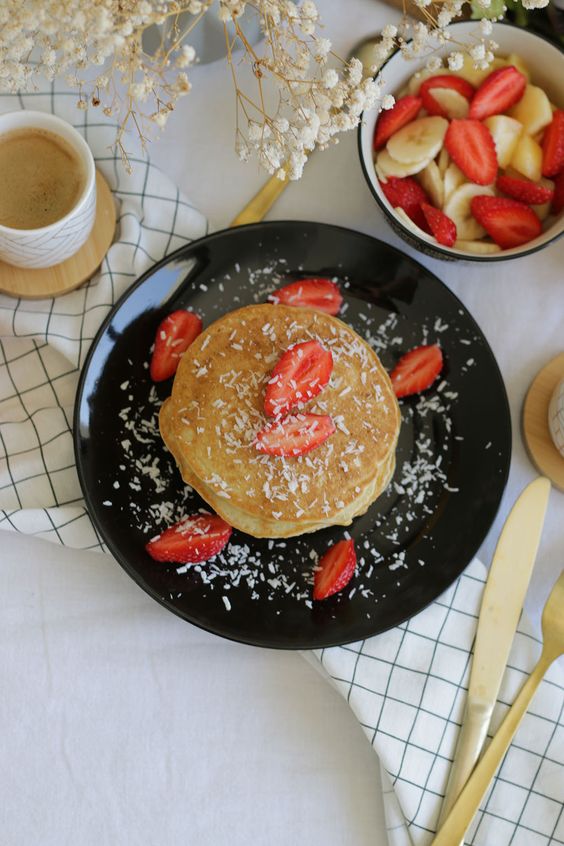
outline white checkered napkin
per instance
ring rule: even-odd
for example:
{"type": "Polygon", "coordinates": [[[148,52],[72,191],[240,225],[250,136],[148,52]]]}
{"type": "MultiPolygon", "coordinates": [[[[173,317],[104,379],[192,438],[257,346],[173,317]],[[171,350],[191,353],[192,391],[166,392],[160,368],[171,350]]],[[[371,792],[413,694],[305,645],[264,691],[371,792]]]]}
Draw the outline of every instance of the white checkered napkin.
{"type": "MultiPolygon", "coordinates": [[[[391,779],[396,793],[384,791],[390,846],[431,844],[447,781],[465,703],[472,647],[487,569],[476,559],[457,582],[431,606],[404,624],[381,635],[351,645],[321,650],[314,653],[352,708],[391,779]],[[398,801],[407,823],[403,825],[392,800],[398,801]]],[[[474,846],[546,846],[564,843],[564,670],[561,662],[553,665],[538,691],[465,841],[474,846]]],[[[540,644],[526,619],[521,619],[490,728],[494,733],[540,654],[540,644]]]]}
{"type": "Polygon", "coordinates": [[[26,301],[0,295],[0,528],[40,535],[76,548],[101,548],[84,506],[74,464],[71,430],[73,407],[79,371],[96,331],[117,299],[140,274],[167,254],[207,232],[206,220],[178,191],[171,181],[142,157],[132,156],[133,174],[128,177],[112,149],[116,129],[96,108],[83,112],[76,109],[77,94],[46,84],[43,90],[19,96],[0,96],[0,113],[21,108],[53,112],[73,124],[84,135],[119,204],[116,239],[95,278],[77,290],[53,299],[26,301]]]}

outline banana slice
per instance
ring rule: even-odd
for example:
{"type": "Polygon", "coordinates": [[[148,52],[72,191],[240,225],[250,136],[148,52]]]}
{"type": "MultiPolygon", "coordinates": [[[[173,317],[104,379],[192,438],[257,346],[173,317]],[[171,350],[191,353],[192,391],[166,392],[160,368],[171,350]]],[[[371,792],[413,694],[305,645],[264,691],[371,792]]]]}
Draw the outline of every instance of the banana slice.
{"type": "Polygon", "coordinates": [[[468,252],[485,255],[500,252],[501,248],[496,244],[489,242],[477,240],[457,240],[454,245],[455,249],[457,249],[468,252]]]}
{"type": "Polygon", "coordinates": [[[481,186],[474,183],[465,183],[456,189],[446,201],[443,212],[456,223],[458,240],[471,241],[486,236],[486,231],[474,218],[471,211],[471,201],[475,196],[484,195],[494,196],[494,192],[492,186],[481,186]]]}
{"type": "Polygon", "coordinates": [[[506,168],[510,162],[523,129],[523,124],[514,118],[504,115],[494,115],[487,118],[484,123],[489,130],[494,141],[499,168],[506,168]]]}
{"type": "Polygon", "coordinates": [[[451,162],[447,168],[444,175],[443,180],[444,187],[443,191],[444,199],[444,203],[446,204],[455,190],[466,182],[467,180],[464,174],[453,161],[451,162]]]}
{"type": "Polygon", "coordinates": [[[466,119],[469,109],[469,102],[461,93],[451,88],[442,88],[438,87],[430,90],[430,93],[435,101],[442,107],[449,119],[466,119]]]}
{"type": "Polygon", "coordinates": [[[443,146],[438,156],[437,161],[438,167],[440,172],[443,177],[450,163],[450,158],[448,153],[445,147],[443,146]]]}
{"type": "Polygon", "coordinates": [[[417,175],[417,179],[430,198],[433,205],[440,209],[442,208],[444,199],[444,190],[443,181],[437,164],[433,160],[417,175]]]}
{"type": "Polygon", "coordinates": [[[377,156],[375,164],[376,172],[380,179],[391,176],[398,177],[404,177],[416,174],[426,167],[429,163],[432,157],[428,157],[418,162],[403,163],[398,161],[391,157],[387,150],[383,149],[377,156]]]}
{"type": "Polygon", "coordinates": [[[433,116],[418,119],[406,125],[393,135],[387,142],[387,149],[391,157],[399,162],[407,164],[433,159],[439,152],[443,144],[443,140],[448,127],[448,121],[441,117],[433,116]]]}
{"type": "Polygon", "coordinates": [[[427,241],[431,241],[430,236],[414,223],[404,210],[400,207],[394,207],[394,211],[402,223],[415,234],[420,237],[421,237],[427,241]]]}
{"type": "Polygon", "coordinates": [[[532,136],[539,132],[551,123],[552,119],[552,111],[550,102],[544,90],[534,85],[527,85],[524,94],[518,103],[509,110],[509,115],[522,123],[526,133],[532,136]]]}

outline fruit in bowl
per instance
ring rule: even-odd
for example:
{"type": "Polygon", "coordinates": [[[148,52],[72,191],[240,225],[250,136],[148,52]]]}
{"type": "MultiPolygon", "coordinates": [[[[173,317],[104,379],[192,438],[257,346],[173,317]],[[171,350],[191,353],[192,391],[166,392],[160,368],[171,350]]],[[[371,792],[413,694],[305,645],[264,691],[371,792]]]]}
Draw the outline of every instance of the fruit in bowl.
{"type": "MultiPolygon", "coordinates": [[[[553,84],[544,69],[539,74],[534,51],[554,49],[537,36],[498,24],[494,35],[504,48],[512,39],[524,44],[526,58],[510,50],[497,57],[487,70],[476,69],[468,57],[459,71],[447,69],[410,71],[409,63],[396,53],[382,70],[387,91],[396,97],[395,105],[360,130],[360,150],[366,177],[376,197],[403,235],[418,243],[425,242],[431,254],[497,259],[509,257],[541,247],[564,230],[564,119],[558,73],[562,69],[555,65],[553,84]]],[[[452,28],[470,28],[473,24],[461,23],[452,28]]]]}

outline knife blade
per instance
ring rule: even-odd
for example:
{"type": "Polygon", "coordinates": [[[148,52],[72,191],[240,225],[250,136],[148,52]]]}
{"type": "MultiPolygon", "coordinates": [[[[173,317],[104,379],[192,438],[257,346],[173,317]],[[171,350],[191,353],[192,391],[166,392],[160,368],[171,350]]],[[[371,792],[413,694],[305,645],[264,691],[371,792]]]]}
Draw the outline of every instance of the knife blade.
{"type": "Polygon", "coordinates": [[[551,487],[549,479],[540,477],[528,485],[517,499],[502,529],[495,551],[482,600],[476,636],[465,712],[456,752],[438,824],[439,829],[449,812],[475,766],[485,740],[529,583],[539,544],[551,487]]]}

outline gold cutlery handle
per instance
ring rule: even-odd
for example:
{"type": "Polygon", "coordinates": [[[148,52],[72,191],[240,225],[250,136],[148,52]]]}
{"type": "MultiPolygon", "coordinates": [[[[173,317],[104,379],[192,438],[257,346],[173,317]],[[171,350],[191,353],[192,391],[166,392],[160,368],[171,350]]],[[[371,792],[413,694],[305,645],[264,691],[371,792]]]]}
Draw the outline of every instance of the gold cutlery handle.
{"type": "Polygon", "coordinates": [[[288,184],[288,179],[280,179],[276,176],[272,176],[262,187],[252,199],[232,221],[229,227],[233,227],[257,222],[261,221],[284,190],[288,184]]]}
{"type": "Polygon", "coordinates": [[[439,819],[439,828],[447,817],[473,770],[487,736],[488,728],[491,720],[492,708],[477,704],[468,706],[464,716],[446,793],[439,819]]]}
{"type": "Polygon", "coordinates": [[[433,841],[431,846],[453,846],[461,841],[471,821],[479,807],[480,803],[504,756],[531,701],[536,690],[548,668],[556,656],[545,648],[538,663],[520,691],[494,738],[470,777],[442,827],[433,841]]]}

